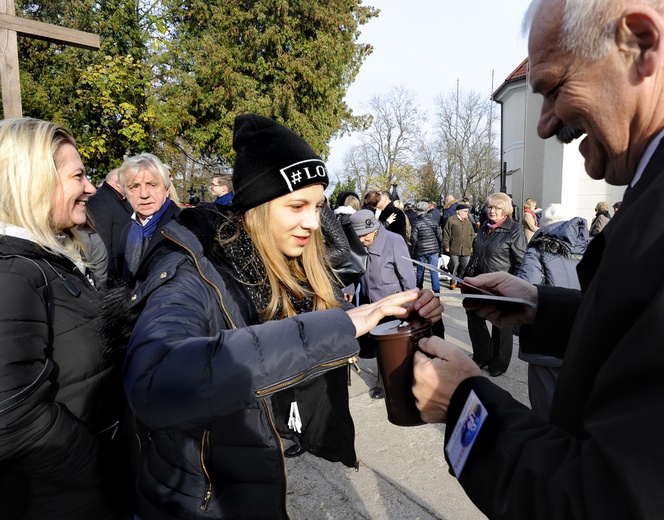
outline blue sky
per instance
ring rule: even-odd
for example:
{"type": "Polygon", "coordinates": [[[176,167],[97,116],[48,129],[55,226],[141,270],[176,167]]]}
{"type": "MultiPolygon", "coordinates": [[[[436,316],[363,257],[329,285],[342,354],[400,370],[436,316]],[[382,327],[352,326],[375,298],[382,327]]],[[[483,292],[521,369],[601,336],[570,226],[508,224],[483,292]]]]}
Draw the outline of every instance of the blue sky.
{"type": "MultiPolygon", "coordinates": [[[[361,28],[360,42],[373,44],[374,52],[367,58],[346,97],[346,102],[357,113],[363,113],[362,107],[372,96],[386,94],[392,86],[402,86],[415,92],[420,106],[426,111],[431,111],[436,97],[454,91],[458,80],[461,88],[467,91],[472,89],[489,96],[492,90],[492,71],[493,75],[493,89],[497,88],[527,55],[527,43],[521,35],[521,20],[531,0],[467,0],[463,1],[439,0],[363,0],[365,4],[379,8],[382,13],[361,28]]],[[[328,166],[335,182],[335,173],[341,173],[344,154],[357,138],[353,136],[346,136],[332,142],[328,166]]]]}

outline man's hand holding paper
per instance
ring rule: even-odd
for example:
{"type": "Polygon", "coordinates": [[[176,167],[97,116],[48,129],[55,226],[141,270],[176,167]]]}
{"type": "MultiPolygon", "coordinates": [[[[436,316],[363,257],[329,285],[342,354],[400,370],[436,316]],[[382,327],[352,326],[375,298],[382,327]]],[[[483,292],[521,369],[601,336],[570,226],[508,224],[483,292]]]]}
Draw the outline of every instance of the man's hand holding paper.
{"type": "Polygon", "coordinates": [[[461,292],[468,295],[463,302],[464,308],[475,311],[479,315],[499,327],[507,327],[517,325],[530,324],[534,322],[537,307],[538,295],[536,287],[530,283],[504,272],[497,272],[484,274],[473,277],[467,277],[463,280],[473,286],[495,295],[524,300],[532,303],[532,305],[519,305],[507,304],[490,300],[484,300],[471,297],[472,291],[465,286],[461,286],[461,292]]]}

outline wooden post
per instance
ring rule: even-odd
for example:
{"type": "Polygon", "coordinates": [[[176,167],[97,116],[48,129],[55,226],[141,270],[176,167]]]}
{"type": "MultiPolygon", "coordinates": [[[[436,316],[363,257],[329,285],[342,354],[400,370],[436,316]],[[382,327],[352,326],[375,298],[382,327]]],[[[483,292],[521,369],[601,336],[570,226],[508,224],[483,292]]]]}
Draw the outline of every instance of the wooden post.
{"type": "Polygon", "coordinates": [[[0,73],[3,109],[5,118],[22,116],[22,109],[17,42],[17,34],[54,43],[94,50],[99,49],[99,36],[93,34],[21,18],[15,16],[15,9],[14,0],[0,0],[0,73]]]}
{"type": "MultiPolygon", "coordinates": [[[[2,98],[4,117],[21,117],[22,113],[17,42],[17,32],[9,29],[0,28],[0,75],[2,90],[2,98]]],[[[0,13],[5,14],[14,14],[14,0],[0,0],[0,13]]]]}

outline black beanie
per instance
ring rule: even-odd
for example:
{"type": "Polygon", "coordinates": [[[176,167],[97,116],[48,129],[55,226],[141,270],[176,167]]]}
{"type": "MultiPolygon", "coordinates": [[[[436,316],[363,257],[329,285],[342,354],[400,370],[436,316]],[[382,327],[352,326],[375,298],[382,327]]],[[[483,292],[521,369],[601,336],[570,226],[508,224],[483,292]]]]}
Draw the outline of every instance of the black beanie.
{"type": "Polygon", "coordinates": [[[316,184],[323,184],[326,188],[329,182],[327,171],[324,163],[303,138],[274,120],[255,114],[245,114],[235,117],[233,144],[236,155],[233,173],[234,196],[231,202],[241,213],[294,191],[316,184]]]}

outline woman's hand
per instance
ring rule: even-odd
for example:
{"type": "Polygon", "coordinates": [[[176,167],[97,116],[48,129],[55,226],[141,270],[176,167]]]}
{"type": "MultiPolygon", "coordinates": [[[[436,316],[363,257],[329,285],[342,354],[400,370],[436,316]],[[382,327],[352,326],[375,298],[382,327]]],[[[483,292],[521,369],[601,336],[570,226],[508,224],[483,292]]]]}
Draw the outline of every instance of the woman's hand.
{"type": "Polygon", "coordinates": [[[433,322],[439,321],[442,317],[444,309],[439,297],[436,297],[432,291],[427,289],[423,290],[419,290],[419,296],[410,309],[411,311],[417,311],[418,315],[423,318],[429,319],[433,322]]]}
{"type": "Polygon", "coordinates": [[[427,318],[434,322],[440,320],[444,309],[439,298],[435,297],[431,291],[427,290],[412,289],[407,291],[388,296],[374,303],[362,305],[347,312],[356,328],[355,338],[361,336],[372,330],[384,318],[388,316],[394,316],[398,318],[406,318],[415,311],[423,318],[427,318]]]}
{"type": "Polygon", "coordinates": [[[396,213],[392,213],[386,220],[386,222],[388,226],[392,224],[396,219],[397,218],[397,214],[396,213]]]}
{"type": "Polygon", "coordinates": [[[418,288],[407,291],[391,295],[382,299],[377,302],[363,305],[347,311],[356,329],[355,337],[359,337],[367,333],[377,326],[382,319],[388,316],[394,316],[400,318],[408,317],[417,299],[419,302],[420,292],[418,288]]]}

